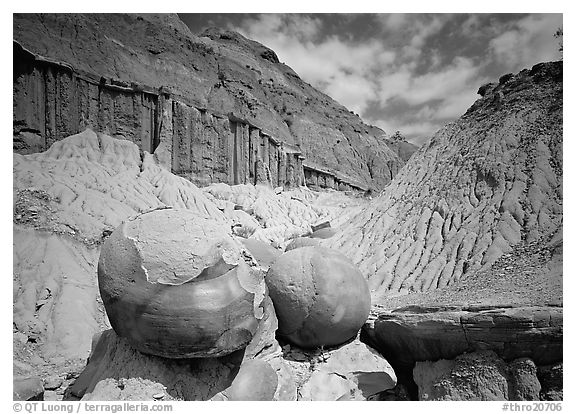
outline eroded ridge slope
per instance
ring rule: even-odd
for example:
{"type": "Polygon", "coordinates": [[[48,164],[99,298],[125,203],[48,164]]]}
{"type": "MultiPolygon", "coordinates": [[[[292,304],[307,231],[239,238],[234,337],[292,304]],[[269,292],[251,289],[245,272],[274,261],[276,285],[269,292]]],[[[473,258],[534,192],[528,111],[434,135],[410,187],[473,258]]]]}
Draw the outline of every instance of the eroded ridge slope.
{"type": "Polygon", "coordinates": [[[478,90],[481,97],[461,118],[438,131],[431,140],[414,155],[384,193],[346,224],[328,244],[346,251],[368,277],[370,286],[376,296],[392,292],[424,291],[446,286],[476,271],[487,268],[517,243],[534,241],[562,230],[562,62],[541,63],[514,75],[505,75],[496,83],[485,85],[478,90]]]}
{"type": "MultiPolygon", "coordinates": [[[[365,124],[360,117],[301,79],[291,68],[281,62],[274,51],[237,33],[218,29],[210,29],[194,35],[176,15],[123,14],[14,14],[14,134],[18,137],[16,151],[44,151],[55,141],[90,127],[96,131],[131,140],[147,151],[162,152],[175,173],[202,175],[202,184],[225,181],[222,177],[231,162],[217,146],[230,141],[238,123],[247,134],[249,128],[271,138],[289,154],[299,153],[307,159],[309,171],[313,164],[359,183],[361,187],[381,189],[388,184],[414,149],[413,144],[392,142],[381,129],[365,124]]],[[[227,179],[228,184],[244,182],[227,179]]]]}

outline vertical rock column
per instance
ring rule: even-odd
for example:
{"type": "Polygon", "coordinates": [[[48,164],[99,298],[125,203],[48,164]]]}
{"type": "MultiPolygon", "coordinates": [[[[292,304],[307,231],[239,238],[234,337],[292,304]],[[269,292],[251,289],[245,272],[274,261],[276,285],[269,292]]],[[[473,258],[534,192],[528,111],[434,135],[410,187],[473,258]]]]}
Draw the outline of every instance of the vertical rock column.
{"type": "Polygon", "coordinates": [[[47,149],[58,139],[57,122],[56,118],[57,118],[58,95],[57,90],[57,72],[50,67],[48,67],[45,73],[45,82],[46,88],[45,93],[46,95],[45,117],[45,143],[47,149]]]}
{"type": "Polygon", "coordinates": [[[325,181],[326,183],[326,187],[331,189],[335,188],[335,186],[334,177],[330,175],[326,175],[325,181]]]}
{"type": "Polygon", "coordinates": [[[154,152],[153,144],[155,124],[154,110],[155,112],[157,98],[154,95],[143,93],[135,97],[141,99],[141,104],[140,108],[141,112],[141,126],[140,133],[141,149],[150,153],[154,152]]]}
{"type": "Polygon", "coordinates": [[[262,134],[262,158],[264,162],[268,167],[270,170],[270,137],[266,134],[262,134]]]}
{"type": "Polygon", "coordinates": [[[258,150],[255,169],[256,171],[255,183],[260,184],[271,185],[271,174],[269,166],[269,137],[265,134],[259,131],[258,146],[258,150]]]}
{"type": "Polygon", "coordinates": [[[193,128],[197,127],[199,117],[193,121],[193,116],[192,112],[196,110],[180,102],[174,101],[173,106],[173,156],[172,171],[179,174],[184,174],[191,172],[191,145],[194,135],[193,128]]]}
{"type": "Polygon", "coordinates": [[[229,141],[231,139],[230,134],[230,122],[227,118],[213,117],[212,128],[214,128],[217,136],[215,163],[213,171],[213,180],[216,182],[227,182],[228,175],[229,167],[231,160],[228,155],[229,141]]]}
{"type": "Polygon", "coordinates": [[[285,184],[288,188],[301,186],[306,184],[303,178],[302,156],[298,153],[287,153],[286,179],[286,184],[285,184]]]}
{"type": "Polygon", "coordinates": [[[249,183],[256,184],[256,166],[259,154],[260,144],[260,130],[256,128],[250,127],[249,132],[249,183]]]}
{"type": "Polygon", "coordinates": [[[235,139],[235,167],[234,184],[241,184],[246,183],[248,174],[248,144],[249,138],[248,125],[240,122],[236,122],[235,139]]]}
{"type": "Polygon", "coordinates": [[[241,179],[241,183],[245,184],[250,183],[250,127],[248,124],[244,124],[243,131],[242,140],[243,162],[242,174],[241,179]]]}
{"type": "Polygon", "coordinates": [[[98,125],[99,99],[99,89],[98,85],[83,79],[77,78],[77,99],[79,118],[79,132],[87,128],[90,128],[96,131],[99,130],[98,125]]]}
{"type": "Polygon", "coordinates": [[[297,171],[297,185],[300,186],[304,186],[306,185],[305,174],[303,166],[303,161],[304,157],[302,155],[298,155],[297,160],[296,173],[297,171]]]}
{"type": "Polygon", "coordinates": [[[237,160],[236,143],[238,123],[230,120],[230,130],[228,144],[228,157],[229,161],[228,168],[228,178],[227,182],[230,184],[236,183],[237,178],[237,160]]]}
{"type": "Polygon", "coordinates": [[[287,178],[287,160],[288,156],[284,150],[281,142],[279,147],[278,145],[278,186],[289,186],[287,178]]]}
{"type": "Polygon", "coordinates": [[[154,152],[154,157],[159,164],[172,171],[173,159],[173,127],[172,123],[173,119],[172,112],[173,101],[168,93],[161,93],[159,94],[158,105],[159,119],[156,137],[158,144],[154,152]]]}
{"type": "Polygon", "coordinates": [[[214,177],[215,173],[218,168],[218,158],[219,138],[219,134],[217,130],[218,119],[210,113],[206,111],[202,115],[203,136],[202,149],[202,166],[199,174],[198,183],[201,185],[206,185],[215,181],[214,177]]]}
{"type": "Polygon", "coordinates": [[[278,148],[276,144],[269,139],[269,164],[271,175],[271,183],[273,187],[278,186],[278,148]]]}
{"type": "Polygon", "coordinates": [[[30,147],[30,152],[39,152],[47,149],[45,139],[46,134],[45,129],[46,122],[45,115],[45,105],[46,103],[44,73],[39,68],[35,67],[28,61],[14,62],[13,104],[13,123],[16,131],[16,127],[21,128],[25,128],[29,131],[33,130],[39,136],[35,139],[35,143],[30,147]]]}
{"type": "Polygon", "coordinates": [[[123,91],[113,89],[109,91],[112,101],[113,124],[111,126],[112,136],[121,139],[126,139],[132,141],[142,149],[139,130],[140,124],[140,117],[141,113],[140,109],[134,106],[139,104],[133,99],[134,91],[127,88],[123,91]]]}

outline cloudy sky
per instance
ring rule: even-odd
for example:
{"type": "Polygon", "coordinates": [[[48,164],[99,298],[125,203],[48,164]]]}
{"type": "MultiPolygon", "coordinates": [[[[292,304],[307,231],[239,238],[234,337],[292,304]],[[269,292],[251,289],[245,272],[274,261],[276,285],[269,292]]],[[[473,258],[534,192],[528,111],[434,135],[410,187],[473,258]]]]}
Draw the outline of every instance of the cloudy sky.
{"type": "Polygon", "coordinates": [[[540,62],[559,59],[558,40],[553,37],[554,31],[563,25],[562,14],[179,14],[195,34],[211,25],[234,30],[273,49],[281,60],[295,70],[302,78],[360,115],[366,122],[380,127],[390,134],[399,129],[412,143],[421,144],[444,124],[458,118],[476,100],[478,87],[484,83],[497,80],[502,74],[519,71],[540,62]]]}

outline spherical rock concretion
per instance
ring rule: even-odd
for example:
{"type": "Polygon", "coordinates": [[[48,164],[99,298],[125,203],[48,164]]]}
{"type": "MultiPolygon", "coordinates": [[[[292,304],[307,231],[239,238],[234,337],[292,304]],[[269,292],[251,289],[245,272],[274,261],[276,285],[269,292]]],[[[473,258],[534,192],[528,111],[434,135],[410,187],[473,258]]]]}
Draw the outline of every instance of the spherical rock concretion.
{"type": "Polygon", "coordinates": [[[371,304],[369,288],[364,278],[356,266],[338,251],[319,247],[302,247],[285,253],[277,259],[267,272],[266,281],[278,318],[278,334],[296,345],[306,348],[338,345],[353,337],[365,322],[368,316],[371,304]]]}
{"type": "Polygon", "coordinates": [[[261,273],[252,271],[242,258],[242,246],[230,234],[226,224],[190,210],[162,209],[141,214],[122,223],[105,242],[102,248],[98,265],[98,279],[101,296],[112,327],[119,336],[126,338],[133,347],[144,353],[170,358],[213,357],[222,356],[245,347],[253,337],[263,313],[261,305],[265,292],[265,286],[261,273]]]}

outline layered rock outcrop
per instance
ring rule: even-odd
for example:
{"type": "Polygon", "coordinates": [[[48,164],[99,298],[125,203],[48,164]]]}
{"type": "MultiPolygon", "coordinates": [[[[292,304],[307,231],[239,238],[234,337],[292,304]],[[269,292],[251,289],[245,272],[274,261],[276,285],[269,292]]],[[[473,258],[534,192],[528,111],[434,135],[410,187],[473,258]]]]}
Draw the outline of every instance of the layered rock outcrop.
{"type": "Polygon", "coordinates": [[[304,183],[303,158],[309,160],[308,171],[315,171],[317,185],[339,189],[356,188],[383,188],[405,162],[388,146],[383,130],[365,124],[355,115],[299,78],[292,69],[280,62],[273,51],[236,33],[212,29],[196,36],[174,15],[123,15],[21,14],[14,16],[14,117],[15,149],[21,152],[35,152],[47,149],[53,142],[89,127],[101,132],[133,141],[142,149],[153,153],[163,165],[201,185],[212,182],[243,183],[271,182],[273,186],[299,185],[304,183]]]}
{"type": "Polygon", "coordinates": [[[414,377],[419,389],[419,400],[479,401],[500,401],[504,400],[519,401],[539,401],[541,386],[537,377],[537,369],[533,361],[527,358],[516,359],[508,364],[503,361],[492,351],[481,351],[462,355],[453,360],[442,360],[435,362],[427,362],[417,363],[414,372],[414,377]]]}
{"type": "Polygon", "coordinates": [[[479,308],[454,308],[438,307],[410,307],[389,311],[383,311],[374,319],[368,322],[363,331],[369,343],[382,352],[398,369],[412,369],[416,361],[435,361],[441,359],[452,359],[461,354],[481,350],[492,350],[505,360],[511,360],[522,357],[530,357],[537,365],[548,365],[562,361],[563,353],[562,343],[563,331],[563,317],[562,308],[552,307],[479,308]]]}
{"type": "MultiPolygon", "coordinates": [[[[506,364],[519,359],[529,359],[531,364],[540,370],[563,362],[563,313],[561,307],[547,306],[471,306],[467,307],[435,304],[428,306],[409,306],[390,311],[376,310],[362,330],[362,339],[381,352],[392,365],[401,383],[407,386],[414,399],[516,399],[520,397],[508,390],[508,384],[516,381],[517,374],[510,374],[506,364]],[[495,377],[484,364],[483,356],[477,360],[467,354],[490,351],[495,356],[488,358],[490,364],[502,367],[500,375],[495,377]],[[484,393],[484,386],[474,386],[484,381],[494,386],[496,391],[484,393]],[[464,379],[457,373],[462,367],[470,373],[464,379]],[[478,368],[478,378],[475,373],[474,362],[483,361],[478,368]],[[457,382],[450,384],[448,378],[457,382]]],[[[545,388],[553,388],[548,397],[546,392],[542,399],[556,398],[558,385],[554,384],[545,388]]],[[[532,399],[538,392],[532,392],[523,399],[532,399]]],[[[531,377],[542,376],[534,373],[531,377]]]]}
{"type": "Polygon", "coordinates": [[[487,269],[500,257],[522,241],[529,242],[554,234],[562,228],[562,61],[540,64],[505,79],[498,85],[493,85],[461,118],[438,131],[430,141],[414,155],[382,195],[340,228],[337,234],[325,244],[345,251],[367,276],[374,295],[382,299],[391,292],[423,292],[449,285],[482,269],[487,269]]]}

